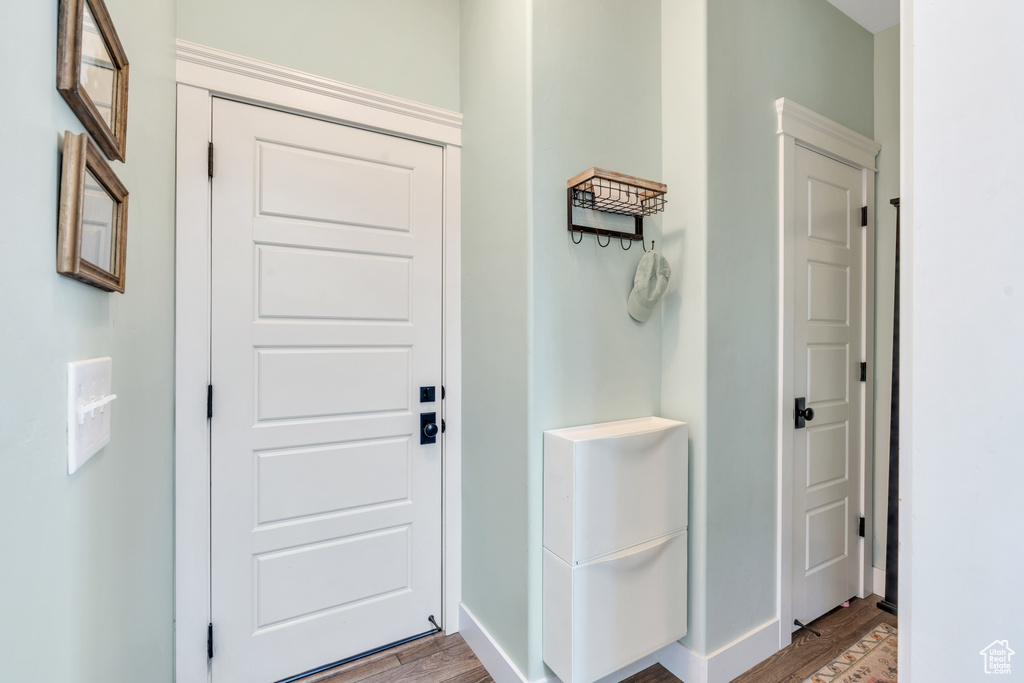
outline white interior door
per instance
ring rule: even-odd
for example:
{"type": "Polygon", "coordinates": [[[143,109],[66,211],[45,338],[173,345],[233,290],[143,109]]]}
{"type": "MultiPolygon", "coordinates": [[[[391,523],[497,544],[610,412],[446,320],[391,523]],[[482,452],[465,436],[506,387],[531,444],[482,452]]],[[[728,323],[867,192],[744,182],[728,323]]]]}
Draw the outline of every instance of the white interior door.
{"type": "Polygon", "coordinates": [[[859,560],[864,547],[858,536],[862,435],[862,405],[859,368],[864,357],[863,326],[863,240],[860,216],[863,196],[861,171],[797,145],[795,169],[794,376],[794,397],[804,398],[813,415],[802,428],[792,424],[794,478],[793,589],[793,616],[805,624],[859,593],[859,560]]]}
{"type": "Polygon", "coordinates": [[[211,596],[215,640],[212,670],[214,683],[276,681],[431,629],[428,616],[442,617],[441,444],[420,445],[421,412],[441,413],[442,151],[439,147],[243,104],[216,99],[212,110],[216,163],[212,192],[212,370],[214,410],[211,426],[211,596]],[[420,403],[420,386],[436,386],[436,401],[420,403]]]}

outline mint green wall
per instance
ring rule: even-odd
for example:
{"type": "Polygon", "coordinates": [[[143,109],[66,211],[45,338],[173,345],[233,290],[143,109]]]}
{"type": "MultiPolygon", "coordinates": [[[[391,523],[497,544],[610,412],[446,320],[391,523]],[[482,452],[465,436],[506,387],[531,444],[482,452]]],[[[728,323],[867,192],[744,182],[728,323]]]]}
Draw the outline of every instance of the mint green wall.
{"type": "Polygon", "coordinates": [[[868,137],[873,134],[873,36],[824,0],[717,0],[708,3],[708,252],[707,557],[707,616],[705,652],[713,651],[771,619],[776,615],[776,571],[778,312],[778,150],[775,99],[785,96],[868,137]]]}
{"type": "Polygon", "coordinates": [[[874,139],[883,146],[877,158],[876,193],[875,310],[875,330],[874,495],[874,523],[873,562],[875,567],[885,569],[887,516],[888,471],[894,295],[896,211],[890,204],[890,199],[900,196],[900,137],[899,122],[900,72],[899,47],[900,28],[898,25],[874,35],[874,139]]]}
{"type": "Polygon", "coordinates": [[[790,2],[674,0],[632,4],[628,14],[618,4],[511,0],[486,4],[464,2],[461,31],[467,166],[463,186],[466,347],[480,346],[464,362],[467,390],[466,505],[466,602],[529,679],[541,678],[540,586],[542,434],[543,429],[659,412],[692,423],[691,499],[690,632],[683,643],[703,655],[775,617],[777,298],[777,146],[774,99],[785,95],[869,136],[873,127],[873,36],[823,0],[790,2]],[[663,239],[661,220],[647,224],[676,268],[674,287],[665,300],[664,320],[637,326],[621,309],[639,253],[570,243],[564,229],[564,181],[593,164],[648,177],[672,178],[663,239]],[[509,209],[496,213],[482,190],[495,185],[484,169],[504,169],[497,182],[514,199],[509,209]],[[517,438],[523,410],[527,410],[527,443],[517,438]],[[612,80],[621,96],[611,97],[600,87],[612,80]],[[495,530],[511,526],[508,544],[495,530]]]}
{"type": "MultiPolygon", "coordinates": [[[[464,475],[464,602],[530,680],[544,677],[541,646],[542,434],[545,429],[654,414],[659,412],[661,339],[660,315],[641,326],[629,317],[624,307],[642,249],[637,243],[626,253],[617,242],[601,250],[590,236],[573,246],[566,230],[565,183],[572,176],[594,165],[653,179],[661,176],[660,1],[632,2],[628,13],[615,0],[479,1],[462,4],[462,83],[464,123],[463,215],[464,475]]],[[[659,220],[651,220],[644,226],[658,240],[659,220]]]]}
{"type": "MultiPolygon", "coordinates": [[[[591,235],[574,245],[566,228],[566,180],[593,166],[659,181],[662,173],[661,126],[660,0],[633,0],[625,13],[619,0],[545,0],[534,7],[532,183],[533,192],[532,289],[531,448],[540,464],[543,430],[657,414],[660,408],[661,315],[653,315],[647,323],[634,322],[625,307],[643,249],[638,242],[625,252],[617,241],[602,249],[591,235]]],[[[660,215],[644,221],[647,249],[654,238],[660,246],[660,215]]],[[[577,211],[576,221],[587,224],[591,217],[577,211]]],[[[633,230],[633,219],[625,219],[626,229],[633,230]]]]}
{"type": "Polygon", "coordinates": [[[0,177],[5,207],[0,249],[6,256],[0,282],[0,372],[5,390],[0,397],[0,666],[0,679],[109,683],[113,681],[172,681],[173,534],[172,467],[174,182],[174,0],[106,0],[131,65],[127,163],[111,165],[130,191],[126,294],[108,294],[55,273],[56,231],[63,130],[84,130],[54,88],[58,2],[0,4],[0,60],[4,65],[5,105],[0,113],[0,177]],[[112,407],[112,442],[73,475],[67,475],[66,419],[67,393],[66,362],[105,355],[113,357],[113,388],[120,398],[112,407]]]}
{"type": "MultiPolygon", "coordinates": [[[[626,302],[643,249],[638,242],[625,252],[617,241],[601,249],[592,235],[573,245],[566,227],[566,180],[593,166],[659,181],[662,173],[661,131],[660,0],[631,0],[626,10],[621,0],[548,0],[533,2],[532,121],[531,359],[529,396],[530,635],[530,680],[541,677],[541,586],[543,430],[660,414],[661,368],[661,321],[660,310],[644,325],[633,320],[626,311],[626,302]]],[[[645,233],[660,244],[660,217],[645,219],[645,233]]],[[[577,215],[577,220],[586,224],[592,217],[577,215]]],[[[625,219],[626,229],[633,230],[632,220],[625,219]]]]}
{"type": "Polygon", "coordinates": [[[459,0],[202,0],[177,0],[178,38],[427,104],[458,111],[460,106],[459,85],[459,0]]]}
{"type": "Polygon", "coordinates": [[[529,319],[527,304],[530,230],[528,60],[529,6],[527,0],[466,0],[461,9],[461,52],[464,125],[462,182],[463,452],[463,602],[518,666],[525,671],[528,655],[528,625],[530,546],[527,424],[529,319]]]}
{"type": "Polygon", "coordinates": [[[661,399],[663,416],[688,422],[689,428],[689,510],[688,633],[683,642],[694,651],[705,652],[706,591],[707,495],[707,224],[707,0],[662,0],[662,147],[663,181],[670,186],[669,200],[664,213],[660,248],[673,269],[673,279],[663,301],[663,333],[661,399]]]}

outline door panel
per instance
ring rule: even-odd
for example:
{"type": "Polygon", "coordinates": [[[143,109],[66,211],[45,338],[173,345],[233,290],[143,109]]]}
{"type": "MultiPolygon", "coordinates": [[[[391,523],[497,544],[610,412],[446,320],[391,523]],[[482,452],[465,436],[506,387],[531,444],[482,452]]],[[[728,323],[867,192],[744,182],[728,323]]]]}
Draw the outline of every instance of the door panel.
{"type": "Polygon", "coordinates": [[[410,322],[411,307],[412,259],[333,250],[261,246],[257,248],[258,270],[258,309],[260,318],[314,319],[340,321],[370,320],[377,321],[410,322]],[[364,296],[352,297],[346,293],[362,290],[364,296]]]}
{"type": "Polygon", "coordinates": [[[411,404],[408,390],[411,385],[411,348],[339,347],[317,348],[264,348],[256,350],[256,383],[257,419],[260,423],[272,420],[345,417],[362,413],[408,412],[411,404]],[[357,388],[359,390],[338,391],[343,387],[357,388]]]}
{"type": "Polygon", "coordinates": [[[847,324],[849,317],[848,303],[849,277],[848,269],[830,264],[808,262],[808,322],[847,324]]]}
{"type": "Polygon", "coordinates": [[[405,526],[395,529],[354,535],[256,555],[256,631],[308,616],[354,605],[410,588],[408,547],[409,543],[409,527],[405,526]],[[347,576],[345,581],[338,581],[337,574],[347,576]],[[330,567],[333,571],[325,572],[324,567],[330,567]]]}
{"type": "Polygon", "coordinates": [[[793,617],[807,623],[858,593],[857,495],[860,487],[858,458],[861,451],[859,364],[863,354],[861,332],[862,282],[862,241],[859,235],[863,172],[799,146],[796,150],[796,200],[794,336],[794,391],[815,413],[805,428],[793,430],[794,484],[794,561],[793,617]]]}
{"type": "Polygon", "coordinates": [[[419,404],[417,387],[441,384],[441,284],[442,154],[438,147],[224,100],[215,100],[213,125],[217,164],[212,193],[212,373],[216,403],[211,428],[211,596],[216,638],[212,670],[215,683],[276,681],[432,629],[427,616],[441,617],[441,444],[419,445],[419,411],[442,412],[440,404],[419,404]]]}
{"type": "Polygon", "coordinates": [[[412,448],[411,438],[403,437],[303,448],[267,451],[256,454],[256,492],[257,526],[318,515],[347,512],[370,506],[407,501],[409,496],[410,455],[412,448]],[[303,491],[303,496],[295,496],[294,491],[303,491]]]}
{"type": "Polygon", "coordinates": [[[843,422],[820,427],[808,427],[806,436],[808,453],[806,486],[810,488],[848,478],[849,440],[847,423],[843,422]]]}
{"type": "Polygon", "coordinates": [[[349,226],[359,226],[409,232],[414,220],[411,211],[413,200],[413,167],[389,162],[385,155],[372,160],[321,149],[308,149],[259,141],[259,206],[261,215],[280,216],[296,220],[324,221],[349,226]]]}
{"type": "Polygon", "coordinates": [[[841,500],[817,507],[807,512],[807,547],[805,564],[809,571],[817,569],[828,563],[843,559],[848,553],[848,539],[846,538],[847,502],[845,498],[841,500]]]}

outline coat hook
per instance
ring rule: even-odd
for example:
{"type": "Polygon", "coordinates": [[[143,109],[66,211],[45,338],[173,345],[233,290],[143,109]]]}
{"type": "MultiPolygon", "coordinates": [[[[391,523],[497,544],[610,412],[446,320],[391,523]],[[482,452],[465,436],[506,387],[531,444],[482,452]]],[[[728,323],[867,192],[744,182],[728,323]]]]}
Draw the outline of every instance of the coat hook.
{"type": "Polygon", "coordinates": [[[582,241],[584,234],[582,231],[579,231],[579,236],[580,234],[579,240],[576,240],[574,236],[575,235],[577,231],[574,230],[569,233],[574,244],[580,244],[582,241]]]}
{"type": "Polygon", "coordinates": [[[623,246],[624,241],[623,238],[620,238],[620,246],[624,251],[628,251],[631,247],[633,242],[632,240],[626,241],[625,241],[630,246],[623,246]]]}
{"type": "MultiPolygon", "coordinates": [[[[645,253],[649,251],[646,247],[645,242],[645,241],[642,237],[642,246],[645,253]]],[[[653,239],[652,241],[652,245],[650,251],[654,250],[655,241],[653,239]]]]}
{"type": "Polygon", "coordinates": [[[600,233],[595,233],[595,237],[599,246],[604,248],[610,245],[611,235],[606,235],[607,240],[603,245],[600,241],[600,233]]]}

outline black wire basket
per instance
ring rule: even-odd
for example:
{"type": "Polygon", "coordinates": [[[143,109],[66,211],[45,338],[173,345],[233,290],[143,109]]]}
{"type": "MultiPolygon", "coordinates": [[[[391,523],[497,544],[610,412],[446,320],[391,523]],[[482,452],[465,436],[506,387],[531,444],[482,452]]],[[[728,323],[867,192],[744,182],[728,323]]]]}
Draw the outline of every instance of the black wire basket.
{"type": "Polygon", "coordinates": [[[569,180],[567,184],[568,216],[568,230],[572,233],[588,233],[596,235],[601,246],[607,246],[608,242],[600,243],[601,236],[623,240],[643,240],[643,218],[663,211],[666,201],[667,185],[597,168],[592,168],[569,180]],[[635,229],[633,233],[574,224],[572,213],[573,207],[594,210],[635,218],[635,229]]]}
{"type": "Polygon", "coordinates": [[[589,209],[627,216],[649,216],[663,211],[666,201],[665,196],[667,189],[663,184],[661,189],[656,189],[635,183],[598,175],[594,176],[571,187],[572,195],[572,205],[579,208],[589,209]]]}

